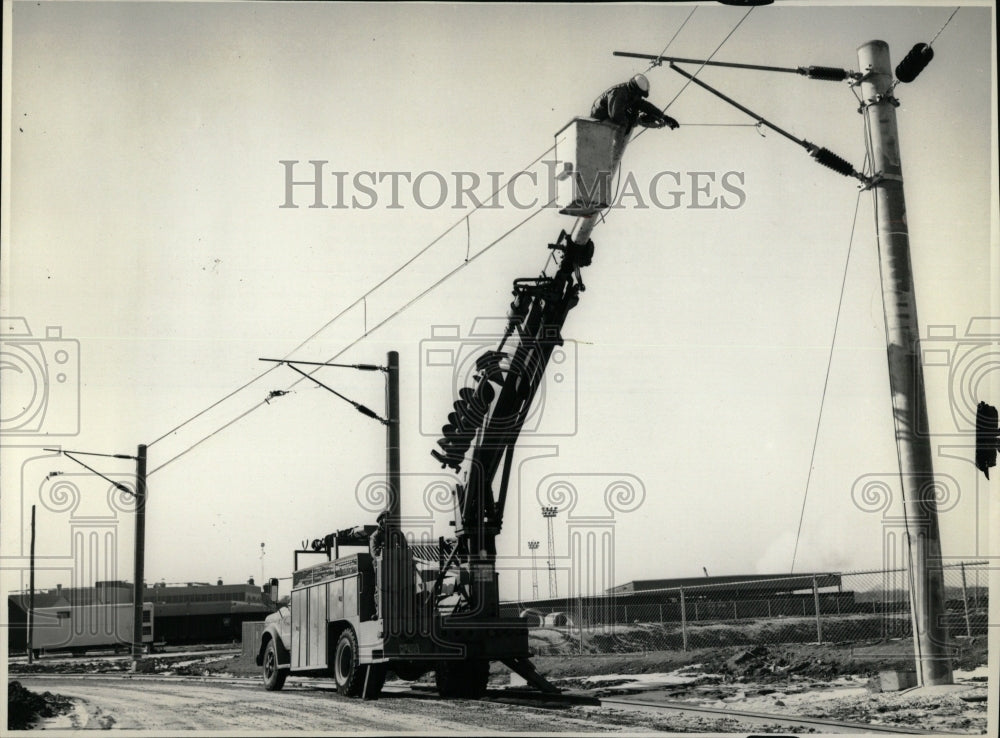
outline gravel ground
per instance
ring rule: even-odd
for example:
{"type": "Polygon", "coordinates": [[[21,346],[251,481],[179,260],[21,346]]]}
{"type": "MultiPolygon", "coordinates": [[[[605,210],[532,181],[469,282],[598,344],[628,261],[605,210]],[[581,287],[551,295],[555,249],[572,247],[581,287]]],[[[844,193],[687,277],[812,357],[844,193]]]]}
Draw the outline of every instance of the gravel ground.
{"type": "MultiPolygon", "coordinates": [[[[283,693],[266,693],[256,681],[240,685],[207,683],[197,677],[260,677],[259,668],[236,653],[179,653],[149,656],[143,668],[154,676],[188,676],[194,681],[160,682],[129,678],[129,660],[97,657],[39,659],[33,666],[14,660],[9,670],[35,692],[45,692],[50,716],[42,718],[42,727],[91,728],[242,730],[345,730],[443,732],[600,732],[643,731],[739,733],[790,732],[789,725],[745,724],[729,718],[643,711],[619,706],[542,708],[522,705],[438,700],[432,691],[418,697],[388,694],[374,703],[343,699],[320,681],[293,677],[283,693]],[[106,675],[97,679],[75,676],[81,672],[106,675]]],[[[624,654],[535,657],[537,669],[561,687],[598,696],[634,696],[646,701],[666,701],[775,714],[829,718],[853,723],[915,726],[953,733],[983,734],[986,729],[986,638],[964,642],[954,660],[959,688],[931,693],[921,690],[880,694],[872,689],[872,677],[888,666],[910,667],[908,641],[861,644],[795,644],[779,646],[624,654]]],[[[490,686],[499,689],[512,681],[507,668],[495,663],[490,686]]]]}

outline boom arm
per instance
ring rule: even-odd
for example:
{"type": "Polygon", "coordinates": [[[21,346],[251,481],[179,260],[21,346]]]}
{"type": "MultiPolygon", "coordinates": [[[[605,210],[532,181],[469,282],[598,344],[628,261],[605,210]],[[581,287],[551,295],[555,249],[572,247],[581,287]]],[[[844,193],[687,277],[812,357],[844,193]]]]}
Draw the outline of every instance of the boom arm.
{"type": "Polygon", "coordinates": [[[496,608],[496,589],[493,585],[493,564],[496,554],[495,538],[501,530],[514,448],[542,381],[553,350],[563,344],[562,329],[568,313],[577,304],[579,292],[584,289],[579,270],[591,263],[594,250],[593,241],[577,245],[565,231],[550,248],[562,253],[556,273],[552,277],[524,278],[515,280],[507,328],[498,348],[487,352],[477,359],[476,386],[461,390],[440,444],[443,450],[430,452],[443,464],[459,471],[466,460],[470,460],[466,481],[455,488],[456,557],[472,565],[472,604],[475,609],[485,608],[487,615],[496,608]],[[500,471],[499,489],[494,488],[500,471]]]}
{"type": "Polygon", "coordinates": [[[438,592],[448,569],[455,565],[468,572],[465,604],[468,614],[489,618],[499,614],[498,588],[494,566],[497,536],[501,529],[515,446],[539,388],[554,348],[563,344],[562,329],[569,311],[575,306],[584,287],[579,270],[591,263],[595,249],[590,235],[613,196],[610,187],[629,140],[628,131],[612,123],[576,118],[556,134],[558,150],[569,150],[561,158],[566,184],[573,188],[560,214],[579,216],[570,234],[564,230],[549,248],[561,254],[554,276],[516,279],[505,334],[496,350],[487,351],[476,362],[475,386],[462,389],[442,433],[441,448],[430,453],[445,466],[460,472],[467,465],[464,483],[457,483],[454,491],[456,543],[438,576],[435,588],[438,592]]]}

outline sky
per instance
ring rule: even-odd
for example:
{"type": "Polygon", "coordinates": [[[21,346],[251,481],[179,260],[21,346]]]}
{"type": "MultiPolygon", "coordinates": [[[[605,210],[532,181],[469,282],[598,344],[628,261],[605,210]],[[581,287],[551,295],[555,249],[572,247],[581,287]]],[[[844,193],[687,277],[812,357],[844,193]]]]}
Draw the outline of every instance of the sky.
{"type": "MultiPolygon", "coordinates": [[[[30,509],[37,504],[38,586],[85,585],[104,578],[132,579],[133,514],[107,482],[45,448],[134,455],[139,444],[149,445],[146,582],[232,581],[290,576],[294,548],[334,530],[375,520],[379,502],[370,496],[384,470],[384,429],[336,397],[260,357],[381,364],[392,349],[401,360],[403,512],[414,535],[448,535],[448,475],[429,455],[462,378],[430,357],[492,347],[490,320],[505,316],[513,278],[538,276],[560,231],[573,223],[547,204],[554,134],[611,85],[646,70],[655,101],[681,123],[679,130],[651,130],[632,141],[625,155],[620,203],[594,231],[595,260],[582,274],[587,288],[566,322],[564,361],[552,368],[521,449],[500,547],[503,598],[531,596],[529,540],[547,541],[541,505],[561,507],[553,526],[560,594],[568,592],[571,571],[584,572],[584,594],[640,578],[789,572],[870,570],[899,564],[900,498],[871,195],[665,67],[611,55],[624,51],[791,67],[819,65],[858,69],[857,47],[875,38],[888,42],[894,65],[915,43],[930,41],[955,9],[952,5],[776,4],[750,12],[717,4],[546,4],[5,3],[3,286],[2,566],[6,591],[26,587],[30,509]],[[569,556],[572,536],[610,541],[607,550],[582,559],[569,556]],[[474,208],[478,202],[523,169],[492,207],[474,208]],[[314,200],[313,171],[321,161],[322,208],[314,200]]],[[[912,84],[899,84],[897,109],[935,467],[941,487],[942,554],[971,562],[989,555],[990,486],[974,469],[969,408],[981,399],[997,401],[998,248],[992,3],[965,3],[933,44],[935,59],[912,84]]],[[[792,75],[712,67],[697,76],[787,130],[864,167],[863,121],[850,86],[792,75]]],[[[326,367],[316,378],[381,413],[385,387],[379,375],[326,367]]],[[[130,482],[135,469],[128,459],[79,457],[116,481],[130,482]]]]}

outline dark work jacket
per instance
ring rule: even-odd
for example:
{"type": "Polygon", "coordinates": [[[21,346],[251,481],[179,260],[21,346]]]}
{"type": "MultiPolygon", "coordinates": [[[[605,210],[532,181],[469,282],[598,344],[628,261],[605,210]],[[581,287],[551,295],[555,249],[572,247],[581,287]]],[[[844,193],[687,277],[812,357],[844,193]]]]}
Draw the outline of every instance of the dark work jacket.
{"type": "Polygon", "coordinates": [[[631,128],[635,125],[642,112],[655,117],[663,116],[661,110],[646,100],[638,93],[630,90],[627,83],[622,83],[607,90],[594,102],[591,112],[591,117],[598,120],[609,120],[614,123],[631,128]]]}

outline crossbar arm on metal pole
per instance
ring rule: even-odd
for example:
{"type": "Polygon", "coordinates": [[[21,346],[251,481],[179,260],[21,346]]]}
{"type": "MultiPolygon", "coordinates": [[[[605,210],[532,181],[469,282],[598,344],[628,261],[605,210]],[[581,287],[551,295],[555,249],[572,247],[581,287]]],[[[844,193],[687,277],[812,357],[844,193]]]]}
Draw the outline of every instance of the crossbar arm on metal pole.
{"type": "Polygon", "coordinates": [[[800,139],[719,91],[671,63],[669,67],[697,85],[728,103],[758,121],[759,124],[764,125],[804,148],[814,159],[818,163],[844,176],[852,176],[870,187],[871,180],[859,172],[846,160],[824,147],[820,147],[804,139],[800,139]]]}
{"type": "Polygon", "coordinates": [[[287,366],[319,386],[327,390],[346,402],[350,404],[360,413],[378,421],[385,425],[389,425],[389,421],[381,417],[376,413],[364,405],[354,401],[340,393],[291,363],[284,361],[287,366]]]}
{"type": "Polygon", "coordinates": [[[380,365],[363,363],[359,364],[347,364],[327,362],[320,362],[284,359],[259,358],[260,361],[282,364],[293,364],[342,368],[349,368],[364,371],[378,371],[387,372],[388,368],[380,365]]]}
{"type": "Polygon", "coordinates": [[[685,77],[692,82],[713,94],[756,120],[771,129],[811,152],[816,148],[813,144],[797,137],[773,123],[719,91],[698,79],[693,75],[671,63],[668,67],[685,77]]]}
{"type": "MultiPolygon", "coordinates": [[[[53,451],[60,453],[97,476],[112,484],[118,490],[133,496],[136,494],[127,487],[113,480],[87,464],[76,458],[72,454],[99,456],[110,458],[129,459],[134,460],[136,457],[118,454],[103,454],[74,451],[67,451],[55,449],[42,449],[48,451],[53,451]]],[[[60,476],[63,472],[50,472],[48,477],[60,476]]]]}
{"type": "Polygon", "coordinates": [[[658,66],[665,62],[673,62],[697,64],[705,66],[710,66],[796,74],[819,80],[832,81],[840,81],[861,76],[857,73],[839,68],[822,66],[794,67],[786,67],[685,58],[616,51],[612,54],[621,57],[645,59],[650,60],[654,65],[658,66]]]}

